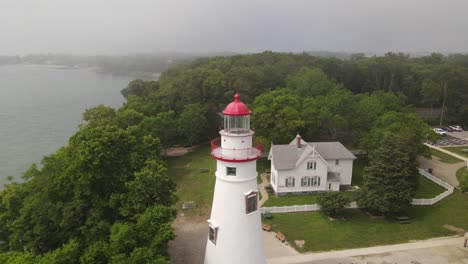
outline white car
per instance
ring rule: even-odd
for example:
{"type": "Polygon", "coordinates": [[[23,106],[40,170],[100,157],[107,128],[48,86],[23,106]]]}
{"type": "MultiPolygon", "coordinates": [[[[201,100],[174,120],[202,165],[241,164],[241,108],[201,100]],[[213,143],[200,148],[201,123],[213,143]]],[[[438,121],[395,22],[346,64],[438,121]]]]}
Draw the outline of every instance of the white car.
{"type": "Polygon", "coordinates": [[[451,125],[453,126],[448,126],[455,131],[460,132],[462,131],[462,127],[457,125],[451,125]]]}
{"type": "Polygon", "coordinates": [[[446,131],[442,130],[444,129],[439,128],[435,128],[432,130],[438,134],[444,137],[447,135],[446,131]]]}

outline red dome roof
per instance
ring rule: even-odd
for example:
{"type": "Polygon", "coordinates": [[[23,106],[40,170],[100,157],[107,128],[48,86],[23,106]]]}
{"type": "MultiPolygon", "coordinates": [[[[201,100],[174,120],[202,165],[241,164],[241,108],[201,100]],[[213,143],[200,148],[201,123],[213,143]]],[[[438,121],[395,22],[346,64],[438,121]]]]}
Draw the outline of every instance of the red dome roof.
{"type": "Polygon", "coordinates": [[[234,97],[234,102],[232,102],[228,105],[227,106],[223,112],[224,115],[238,116],[245,115],[249,115],[252,113],[251,112],[245,104],[239,100],[240,98],[239,94],[237,92],[234,97]]]}

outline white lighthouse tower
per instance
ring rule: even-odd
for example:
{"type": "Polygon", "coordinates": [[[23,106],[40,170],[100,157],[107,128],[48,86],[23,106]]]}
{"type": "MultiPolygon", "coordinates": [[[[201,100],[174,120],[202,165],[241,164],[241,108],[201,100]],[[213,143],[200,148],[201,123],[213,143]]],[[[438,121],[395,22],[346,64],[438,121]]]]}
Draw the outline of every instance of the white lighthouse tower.
{"type": "Polygon", "coordinates": [[[240,96],[236,93],[233,101],[224,109],[224,129],[220,131],[221,137],[211,142],[211,155],[217,160],[216,179],[212,208],[211,217],[208,221],[209,227],[209,232],[205,255],[205,264],[265,264],[262,229],[261,225],[261,217],[258,202],[259,198],[258,193],[257,180],[256,161],[262,154],[262,146],[252,147],[252,140],[254,132],[250,129],[250,118],[251,112],[245,104],[240,101],[240,96]]]}

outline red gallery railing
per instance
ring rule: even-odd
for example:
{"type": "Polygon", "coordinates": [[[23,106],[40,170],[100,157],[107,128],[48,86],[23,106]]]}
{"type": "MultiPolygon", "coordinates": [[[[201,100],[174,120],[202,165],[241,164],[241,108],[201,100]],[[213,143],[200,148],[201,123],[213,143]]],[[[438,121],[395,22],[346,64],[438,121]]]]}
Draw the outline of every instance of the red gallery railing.
{"type": "Polygon", "coordinates": [[[262,144],[259,144],[255,147],[243,149],[237,149],[221,148],[221,139],[217,138],[211,141],[211,154],[215,159],[223,161],[232,162],[243,162],[255,160],[259,158],[262,154],[263,150],[262,144]]]}

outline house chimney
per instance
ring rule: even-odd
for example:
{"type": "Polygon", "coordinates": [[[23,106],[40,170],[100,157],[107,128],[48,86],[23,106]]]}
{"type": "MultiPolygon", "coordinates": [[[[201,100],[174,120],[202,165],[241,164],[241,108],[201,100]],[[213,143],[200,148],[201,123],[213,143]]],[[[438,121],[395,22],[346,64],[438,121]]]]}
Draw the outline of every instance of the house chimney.
{"type": "Polygon", "coordinates": [[[297,133],[296,140],[296,144],[298,148],[301,148],[301,136],[298,134],[297,133]]]}

